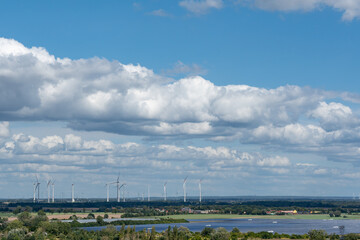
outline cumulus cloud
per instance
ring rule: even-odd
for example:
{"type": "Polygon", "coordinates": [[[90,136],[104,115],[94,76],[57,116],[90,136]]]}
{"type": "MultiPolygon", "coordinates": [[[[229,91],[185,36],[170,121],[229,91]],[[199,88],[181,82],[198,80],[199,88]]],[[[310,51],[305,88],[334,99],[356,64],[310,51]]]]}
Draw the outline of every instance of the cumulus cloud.
{"type": "Polygon", "coordinates": [[[182,8],[183,7],[192,13],[197,14],[204,14],[208,12],[211,8],[219,9],[223,7],[223,1],[221,0],[183,0],[179,2],[179,4],[182,8]]]}
{"type": "Polygon", "coordinates": [[[344,105],[340,103],[331,102],[329,104],[325,102],[320,102],[318,107],[310,112],[310,116],[314,117],[314,118],[319,120],[324,129],[329,130],[334,130],[344,128],[350,128],[354,126],[359,125],[359,119],[353,113],[350,107],[344,105]]]}
{"type": "Polygon", "coordinates": [[[23,134],[16,134],[8,141],[0,146],[0,159],[3,165],[11,164],[7,171],[13,171],[15,170],[33,172],[52,172],[93,171],[98,171],[113,172],[120,167],[125,167],[129,169],[151,169],[155,171],[165,170],[169,173],[177,175],[186,173],[200,172],[203,174],[210,172],[233,172],[240,169],[248,172],[263,168],[272,172],[271,168],[282,167],[291,167],[290,161],[287,157],[276,156],[272,157],[264,156],[259,153],[251,153],[243,152],[225,147],[207,147],[164,145],[145,145],[129,142],[121,144],[116,144],[110,141],[102,139],[95,141],[84,140],[79,136],[68,134],[64,137],[56,136],[48,136],[41,138],[23,134]],[[50,168],[53,164],[54,168],[50,168]]]}
{"type": "Polygon", "coordinates": [[[216,135],[227,134],[221,126],[225,125],[240,126],[257,126],[268,123],[280,125],[295,121],[305,112],[316,106],[324,97],[315,90],[293,86],[285,86],[270,90],[242,85],[216,86],[208,80],[197,76],[184,78],[177,81],[170,82],[142,66],[124,65],[116,61],[111,62],[105,59],[98,58],[74,60],[56,58],[41,48],[26,48],[17,41],[2,38],[0,47],[0,119],[25,120],[59,120],[68,121],[71,127],[86,130],[96,130],[111,131],[123,134],[151,135],[156,134],[189,135],[216,135]]]}
{"type": "Polygon", "coordinates": [[[241,0],[237,2],[251,4],[251,5],[264,10],[277,11],[310,11],[320,9],[325,7],[329,7],[339,11],[343,12],[342,19],[346,21],[350,21],[355,18],[359,18],[360,14],[360,2],[357,0],[346,0],[342,1],[334,0],[241,0]]]}
{"type": "MultiPolygon", "coordinates": [[[[344,146],[353,147],[360,138],[360,126],[359,117],[353,109],[343,103],[333,101],[338,97],[349,97],[349,94],[321,91],[307,87],[291,86],[282,86],[273,89],[269,89],[240,85],[218,86],[200,76],[190,76],[178,80],[165,78],[142,66],[130,64],[126,65],[119,62],[98,58],[72,60],[67,58],[61,59],[49,54],[45,49],[37,47],[27,48],[15,40],[0,38],[0,120],[6,121],[13,120],[33,121],[37,120],[60,121],[67,122],[69,127],[76,130],[99,131],[130,135],[153,137],[184,138],[201,138],[215,140],[238,140],[242,143],[257,144],[268,146],[281,146],[283,150],[317,152],[334,159],[344,153],[344,146]],[[337,152],[331,151],[331,157],[325,146],[332,146],[337,152]]],[[[68,136],[60,140],[54,136],[46,139],[24,136],[14,136],[15,141],[19,141],[14,150],[32,153],[30,149],[36,148],[40,154],[47,154],[49,147],[69,152],[84,148],[93,149],[94,154],[103,154],[114,147],[110,142],[95,143],[85,142],[75,136],[68,136]]],[[[9,135],[7,122],[0,124],[0,137],[9,135]]]]}

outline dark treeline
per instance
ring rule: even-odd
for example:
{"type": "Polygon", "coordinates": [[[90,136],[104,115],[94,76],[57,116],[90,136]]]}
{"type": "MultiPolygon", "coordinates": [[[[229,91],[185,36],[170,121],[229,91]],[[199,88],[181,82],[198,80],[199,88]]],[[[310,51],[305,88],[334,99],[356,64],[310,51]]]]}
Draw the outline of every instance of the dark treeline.
{"type": "Polygon", "coordinates": [[[20,210],[35,211],[43,210],[47,212],[65,212],[86,211],[109,212],[125,212],[127,217],[140,216],[151,216],[171,214],[182,214],[181,210],[186,207],[195,210],[211,210],[215,213],[250,214],[261,215],[270,210],[296,210],[300,213],[318,212],[319,213],[328,213],[337,211],[350,214],[360,212],[360,201],[341,201],[319,200],[267,200],[265,201],[233,201],[229,202],[215,201],[208,201],[201,204],[190,201],[186,203],[179,201],[172,201],[166,202],[162,201],[146,202],[142,202],[138,201],[134,202],[88,202],[66,203],[57,202],[55,203],[40,203],[18,202],[9,203],[0,205],[0,211],[5,212],[11,212],[21,206],[20,210]],[[160,209],[165,211],[157,211],[160,209]]]}
{"type": "Polygon", "coordinates": [[[115,226],[122,225],[138,225],[149,224],[153,224],[182,223],[187,223],[188,221],[184,219],[168,219],[170,218],[151,220],[119,220],[108,222],[104,221],[104,219],[100,216],[96,217],[96,222],[93,222],[81,223],[75,220],[71,222],[70,223],[71,227],[77,227],[75,228],[84,227],[93,227],[100,226],[117,225],[115,226]]]}

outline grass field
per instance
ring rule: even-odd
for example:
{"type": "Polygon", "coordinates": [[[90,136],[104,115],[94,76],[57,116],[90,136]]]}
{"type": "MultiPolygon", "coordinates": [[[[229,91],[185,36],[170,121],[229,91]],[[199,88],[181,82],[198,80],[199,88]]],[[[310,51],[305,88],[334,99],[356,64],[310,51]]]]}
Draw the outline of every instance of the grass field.
{"type": "Polygon", "coordinates": [[[13,213],[9,212],[0,212],[0,217],[8,217],[6,218],[11,217],[15,217],[15,215],[13,213]]]}
{"type": "Polygon", "coordinates": [[[205,219],[203,220],[210,219],[248,219],[252,218],[267,219],[334,219],[338,220],[355,219],[360,219],[360,215],[346,215],[347,217],[346,218],[340,217],[336,217],[338,218],[332,217],[332,218],[327,214],[316,214],[282,215],[245,215],[225,214],[186,214],[182,215],[176,215],[158,216],[148,217],[151,218],[163,218],[186,219],[190,219],[188,220],[195,219],[205,219]]]}

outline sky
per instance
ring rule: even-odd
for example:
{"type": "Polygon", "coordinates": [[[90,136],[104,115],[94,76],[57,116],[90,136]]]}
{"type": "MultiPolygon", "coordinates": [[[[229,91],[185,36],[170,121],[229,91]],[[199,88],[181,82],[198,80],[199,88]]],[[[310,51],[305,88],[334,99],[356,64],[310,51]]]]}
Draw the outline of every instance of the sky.
{"type": "MultiPolygon", "coordinates": [[[[39,177],[41,198],[47,198],[46,184],[50,179],[56,182],[55,198],[70,198],[71,184],[75,184],[75,198],[106,198],[105,184],[116,180],[117,175],[126,186],[123,191],[127,197],[147,196],[148,185],[152,196],[162,197],[165,181],[169,196],[183,196],[183,179],[188,176],[186,188],[190,197],[199,195],[198,184],[202,178],[203,196],[354,196],[359,196],[360,164],[360,121],[359,112],[360,94],[359,67],[360,45],[360,1],[312,0],[129,0],[120,1],[108,0],[50,1],[1,0],[0,24],[0,198],[32,198],[34,181],[39,177]]],[[[115,198],[116,190],[112,185],[110,195],[115,198]]]]}

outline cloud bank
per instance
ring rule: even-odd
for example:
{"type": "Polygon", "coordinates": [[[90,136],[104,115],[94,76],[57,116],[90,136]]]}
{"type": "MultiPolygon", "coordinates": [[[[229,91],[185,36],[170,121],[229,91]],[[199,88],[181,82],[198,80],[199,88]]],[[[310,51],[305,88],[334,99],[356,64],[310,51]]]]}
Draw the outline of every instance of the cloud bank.
{"type": "Polygon", "coordinates": [[[260,171],[266,172],[268,176],[288,173],[294,165],[287,157],[277,155],[265,156],[257,152],[249,153],[221,146],[215,147],[178,146],[171,144],[153,144],[147,145],[130,142],[116,144],[111,141],[102,139],[94,141],[90,141],[73,134],[68,134],[63,137],[56,135],[41,138],[23,134],[15,134],[5,140],[0,146],[0,159],[2,166],[2,175],[13,175],[17,176],[26,174],[31,177],[36,173],[42,177],[55,176],[59,180],[61,175],[66,176],[76,173],[78,179],[85,176],[94,175],[98,178],[114,177],[118,172],[129,179],[136,178],[138,183],[142,180],[150,181],[153,175],[157,175],[157,179],[165,179],[177,181],[187,175],[192,178],[205,177],[210,178],[215,176],[222,179],[237,178],[251,174],[256,174],[260,171]]]}
{"type": "MultiPolygon", "coordinates": [[[[53,173],[66,180],[68,174],[79,173],[78,180],[82,181],[84,175],[104,184],[103,176],[111,176],[125,170],[130,178],[152,179],[154,174],[162,179],[181,179],[186,175],[197,176],[205,175],[212,179],[244,179],[253,175],[270,188],[275,181],[286,183],[294,176],[299,180],[306,176],[315,177],[336,176],[348,178],[359,178],[355,171],[359,165],[360,149],[360,124],[358,112],[359,96],[353,93],[333,92],[297,86],[282,86],[272,89],[259,88],[246,85],[236,85],[218,86],[201,76],[191,76],[180,79],[166,78],[143,66],[122,63],[101,58],[79,59],[57,58],[40,47],[26,47],[15,40],[0,38],[0,157],[3,180],[20,177],[32,178],[35,172],[41,173],[43,178],[53,173]],[[93,141],[87,140],[73,134],[41,137],[11,132],[10,121],[62,121],[75,130],[96,131],[139,136],[152,140],[162,140],[160,145],[151,140],[145,144],[130,142],[119,144],[105,139],[93,141]],[[355,167],[346,170],[316,163],[316,160],[292,160],[289,155],[299,153],[308,154],[333,161],[332,165],[348,163],[355,167]],[[223,147],[222,141],[232,142],[233,146],[255,145],[259,151],[242,151],[235,147],[223,147]],[[197,146],[196,139],[217,142],[210,146],[197,146]],[[180,140],[192,140],[194,144],[174,144],[180,140]]],[[[254,186],[260,185],[249,185],[249,193],[254,186]]]]}
{"type": "MultiPolygon", "coordinates": [[[[235,140],[243,143],[280,148],[284,151],[303,151],[318,153],[334,160],[342,155],[342,161],[346,161],[349,154],[344,154],[344,150],[357,148],[360,134],[359,117],[352,108],[335,100],[350,94],[321,91],[307,87],[291,86],[283,86],[273,89],[267,89],[241,85],[217,86],[200,76],[192,76],[177,80],[165,78],[142,66],[121,63],[100,58],[82,59],[74,60],[57,58],[42,48],[34,47],[28,48],[15,40],[0,38],[0,121],[31,121],[42,120],[67,122],[68,126],[76,130],[111,132],[124,135],[184,139],[200,138],[214,141],[235,140]],[[338,152],[328,151],[329,146],[343,150],[338,152]]],[[[0,137],[9,135],[7,123],[1,123],[0,128],[0,137]]],[[[355,157],[351,153],[350,162],[355,157]]]]}

